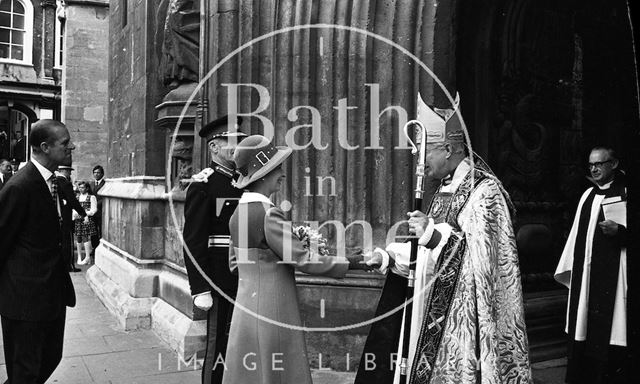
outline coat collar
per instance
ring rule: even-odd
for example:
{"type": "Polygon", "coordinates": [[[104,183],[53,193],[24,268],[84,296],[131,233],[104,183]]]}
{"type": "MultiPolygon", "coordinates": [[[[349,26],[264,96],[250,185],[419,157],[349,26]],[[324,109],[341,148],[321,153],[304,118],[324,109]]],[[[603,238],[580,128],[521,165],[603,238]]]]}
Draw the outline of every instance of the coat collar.
{"type": "Polygon", "coordinates": [[[459,163],[454,172],[449,183],[445,185],[441,188],[441,192],[455,192],[466,176],[470,170],[470,166],[469,159],[465,158],[459,163]]]}
{"type": "Polygon", "coordinates": [[[30,160],[35,166],[36,168],[47,183],[50,178],[53,174],[53,172],[52,172],[46,168],[35,159],[30,160]]]}
{"type": "Polygon", "coordinates": [[[256,202],[265,203],[270,205],[274,205],[272,201],[266,196],[260,193],[245,191],[239,200],[239,204],[256,202]]]}
{"type": "Polygon", "coordinates": [[[220,164],[214,161],[211,161],[210,168],[214,169],[217,173],[219,173],[227,177],[227,178],[232,179],[234,175],[234,170],[230,168],[220,164]]]}

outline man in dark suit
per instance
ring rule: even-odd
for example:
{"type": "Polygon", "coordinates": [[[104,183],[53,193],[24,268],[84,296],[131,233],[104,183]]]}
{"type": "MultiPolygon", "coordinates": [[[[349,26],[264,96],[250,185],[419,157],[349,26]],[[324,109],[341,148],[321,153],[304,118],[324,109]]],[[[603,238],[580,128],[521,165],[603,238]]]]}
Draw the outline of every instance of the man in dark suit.
{"type": "Polygon", "coordinates": [[[105,176],[104,168],[100,165],[96,165],[93,169],[93,176],[95,180],[92,186],[92,193],[96,196],[97,204],[97,212],[93,216],[96,226],[97,231],[97,235],[91,237],[92,249],[91,255],[93,259],[95,252],[95,250],[99,244],[100,239],[102,236],[102,218],[103,198],[97,194],[105,185],[104,174],[105,176]]]}
{"type": "Polygon", "coordinates": [[[19,162],[26,161],[26,153],[25,142],[22,131],[15,131],[15,141],[12,146],[12,150],[13,156],[19,162]]]}
{"type": "Polygon", "coordinates": [[[33,153],[32,159],[19,172],[15,174],[0,192],[0,285],[0,313],[4,343],[4,353],[9,384],[43,384],[54,371],[62,357],[66,306],[75,306],[75,293],[62,249],[62,198],[54,172],[60,164],[71,164],[71,154],[75,147],[64,124],[53,120],[41,120],[33,124],[29,139],[33,153]]]}
{"type": "Polygon", "coordinates": [[[69,272],[79,272],[82,270],[75,266],[73,233],[74,229],[74,224],[72,216],[72,211],[76,211],[84,219],[87,215],[84,209],[77,199],[71,181],[71,173],[74,169],[69,165],[60,165],[57,173],[62,200],[62,217],[63,245],[63,253],[68,256],[69,264],[69,272]]]}
{"type": "Polygon", "coordinates": [[[12,158],[10,162],[13,174],[15,174],[19,169],[20,163],[17,159],[13,158],[12,158]]]}
{"type": "Polygon", "coordinates": [[[11,177],[13,173],[11,166],[11,163],[6,159],[0,159],[0,190],[1,190],[11,177]]]}
{"type": "Polygon", "coordinates": [[[227,115],[206,125],[200,130],[199,135],[207,139],[211,162],[210,167],[193,176],[187,191],[184,210],[185,220],[183,235],[185,243],[185,263],[195,306],[207,312],[207,344],[202,376],[202,384],[221,384],[224,367],[223,361],[226,348],[233,305],[213,288],[196,268],[190,256],[189,252],[203,271],[222,292],[234,299],[237,291],[237,276],[231,274],[228,263],[229,245],[229,220],[236,207],[242,191],[233,187],[231,183],[234,175],[235,165],[232,158],[235,147],[246,135],[237,131],[240,119],[236,122],[229,122],[227,115]],[[217,298],[217,310],[212,309],[213,297],[217,298]]]}

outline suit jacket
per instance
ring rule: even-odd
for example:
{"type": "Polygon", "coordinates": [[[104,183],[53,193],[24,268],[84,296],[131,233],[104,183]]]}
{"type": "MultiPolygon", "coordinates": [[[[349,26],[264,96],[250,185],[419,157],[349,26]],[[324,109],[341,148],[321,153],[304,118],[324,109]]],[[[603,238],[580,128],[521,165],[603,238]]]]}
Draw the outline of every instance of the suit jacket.
{"type": "MultiPolygon", "coordinates": [[[[68,270],[68,261],[62,250],[63,235],[56,207],[52,200],[47,184],[34,164],[30,161],[20,172],[16,173],[0,192],[0,269],[0,315],[14,320],[41,321],[53,320],[62,315],[65,306],[75,306],[75,293],[68,270]]],[[[59,193],[60,207],[64,205],[59,193]]]]}
{"type": "Polygon", "coordinates": [[[25,161],[25,156],[26,150],[25,145],[25,141],[24,137],[16,141],[13,145],[13,158],[14,158],[20,162],[25,161]]]}
{"type": "Polygon", "coordinates": [[[74,224],[72,218],[72,211],[74,210],[82,217],[86,217],[86,212],[78,200],[73,189],[73,187],[66,177],[62,176],[58,176],[59,189],[61,194],[62,202],[61,209],[63,226],[62,227],[65,234],[71,232],[74,224]]]}
{"type": "Polygon", "coordinates": [[[102,210],[103,198],[97,194],[104,187],[105,183],[104,177],[96,187],[95,180],[91,185],[92,191],[95,196],[96,196],[97,204],[97,211],[94,217],[97,221],[100,221],[102,216],[102,210]]]}
{"type": "Polygon", "coordinates": [[[0,190],[4,189],[3,188],[12,176],[13,175],[4,175],[4,179],[3,181],[1,177],[0,180],[0,190]]]}
{"type": "MultiPolygon", "coordinates": [[[[229,220],[235,209],[242,192],[231,185],[233,172],[224,167],[212,162],[211,167],[203,171],[214,172],[206,179],[192,182],[187,190],[184,212],[185,220],[183,234],[185,244],[202,269],[213,282],[228,295],[235,297],[237,289],[237,276],[229,271],[228,257],[229,253],[228,246],[209,246],[209,236],[224,236],[229,237],[229,220]]],[[[215,295],[217,294],[196,269],[185,250],[184,256],[192,295],[210,291],[215,295]]]]}

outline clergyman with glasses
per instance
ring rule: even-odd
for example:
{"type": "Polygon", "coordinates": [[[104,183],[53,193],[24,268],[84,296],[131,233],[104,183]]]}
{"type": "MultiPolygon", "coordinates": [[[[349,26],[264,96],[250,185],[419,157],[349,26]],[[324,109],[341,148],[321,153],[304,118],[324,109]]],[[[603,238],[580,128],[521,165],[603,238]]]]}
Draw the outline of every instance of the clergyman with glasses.
{"type": "Polygon", "coordinates": [[[619,169],[619,162],[612,147],[594,147],[589,156],[589,178],[595,185],[584,192],[579,202],[575,218],[555,274],[556,280],[569,288],[566,330],[569,341],[566,383],[628,383],[627,315],[626,218],[626,185],[624,175],[619,169]]]}

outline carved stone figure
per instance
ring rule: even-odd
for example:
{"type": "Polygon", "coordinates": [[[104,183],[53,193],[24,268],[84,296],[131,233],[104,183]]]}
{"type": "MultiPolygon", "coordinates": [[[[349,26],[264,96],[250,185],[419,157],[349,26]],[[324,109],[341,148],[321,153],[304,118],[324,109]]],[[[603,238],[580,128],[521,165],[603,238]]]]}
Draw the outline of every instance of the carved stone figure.
{"type": "Polygon", "coordinates": [[[165,0],[168,1],[164,26],[164,38],[162,46],[161,68],[163,83],[173,89],[184,83],[198,81],[200,14],[200,0],[165,0]]]}

